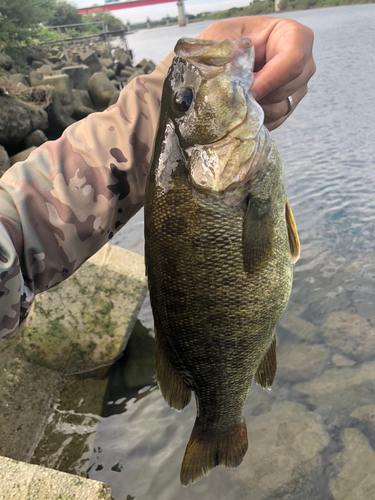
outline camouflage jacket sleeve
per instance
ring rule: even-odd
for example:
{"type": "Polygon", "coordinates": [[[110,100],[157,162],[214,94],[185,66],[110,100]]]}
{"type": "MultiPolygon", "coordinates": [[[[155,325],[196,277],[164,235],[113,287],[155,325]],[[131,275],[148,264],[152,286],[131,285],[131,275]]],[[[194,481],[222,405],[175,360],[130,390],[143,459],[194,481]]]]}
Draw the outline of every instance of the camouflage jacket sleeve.
{"type": "Polygon", "coordinates": [[[5,173],[0,182],[0,337],[10,337],[16,332],[20,323],[25,319],[34,296],[66,279],[107,242],[142,206],[147,176],[151,160],[160,111],[160,101],[163,82],[172,59],[171,53],[155,70],[152,74],[138,77],[124,88],[117,103],[101,113],[95,113],[67,128],[61,138],[44,144],[32,153],[27,160],[16,164],[5,173]]]}

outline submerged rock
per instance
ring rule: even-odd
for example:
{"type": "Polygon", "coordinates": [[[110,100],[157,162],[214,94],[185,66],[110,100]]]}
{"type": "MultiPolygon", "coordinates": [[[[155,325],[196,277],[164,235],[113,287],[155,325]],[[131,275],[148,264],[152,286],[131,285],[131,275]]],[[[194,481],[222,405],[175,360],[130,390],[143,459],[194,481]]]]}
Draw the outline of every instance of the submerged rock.
{"type": "Polygon", "coordinates": [[[361,398],[373,400],[373,396],[375,389],[375,362],[369,362],[355,368],[333,368],[325,371],[322,375],[309,381],[295,384],[294,388],[303,393],[308,394],[315,403],[339,408],[357,405],[361,398]]]}
{"type": "Polygon", "coordinates": [[[343,463],[342,467],[336,478],[330,481],[330,490],[335,500],[369,500],[374,498],[375,484],[375,452],[368,442],[364,435],[358,430],[354,428],[349,428],[344,431],[343,438],[344,450],[337,459],[343,463]]]}
{"type": "Polygon", "coordinates": [[[278,324],[282,327],[294,335],[308,342],[314,342],[314,336],[317,330],[317,327],[311,323],[287,311],[286,311],[280,320],[278,324]]]}
{"type": "Polygon", "coordinates": [[[287,348],[282,348],[278,354],[278,367],[277,376],[293,381],[302,381],[320,375],[326,366],[329,358],[329,351],[322,345],[288,344],[287,348]]]}
{"type": "Polygon", "coordinates": [[[314,475],[320,472],[322,467],[320,453],[330,440],[328,435],[324,429],[319,415],[309,411],[301,404],[286,401],[274,404],[269,412],[248,421],[248,433],[249,449],[241,466],[235,471],[231,471],[233,493],[229,498],[251,498],[251,500],[266,500],[273,494],[272,498],[288,498],[283,496],[310,481],[314,475]]]}
{"type": "Polygon", "coordinates": [[[349,313],[345,311],[331,313],[322,328],[325,340],[329,346],[347,356],[355,358],[359,360],[373,359],[375,348],[375,330],[366,319],[358,315],[349,313]]]}

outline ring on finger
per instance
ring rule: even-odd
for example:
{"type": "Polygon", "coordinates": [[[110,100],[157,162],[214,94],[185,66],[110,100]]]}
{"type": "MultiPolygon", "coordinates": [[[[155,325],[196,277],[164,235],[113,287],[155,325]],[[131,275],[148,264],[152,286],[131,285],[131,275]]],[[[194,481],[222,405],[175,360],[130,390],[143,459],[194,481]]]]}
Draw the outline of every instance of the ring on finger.
{"type": "Polygon", "coordinates": [[[287,99],[288,103],[288,107],[287,111],[284,116],[286,116],[290,114],[293,109],[293,100],[291,96],[288,96],[287,99]]]}

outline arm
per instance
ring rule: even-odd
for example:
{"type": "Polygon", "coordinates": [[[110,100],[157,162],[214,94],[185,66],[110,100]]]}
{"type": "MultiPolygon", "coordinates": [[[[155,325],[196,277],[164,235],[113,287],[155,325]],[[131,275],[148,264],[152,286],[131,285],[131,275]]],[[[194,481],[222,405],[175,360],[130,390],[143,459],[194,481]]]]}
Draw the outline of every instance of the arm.
{"type": "Polygon", "coordinates": [[[27,160],[16,164],[5,173],[0,182],[0,337],[11,337],[26,316],[34,295],[56,285],[67,278],[112,237],[142,206],[147,176],[153,150],[153,144],[159,119],[159,110],[162,85],[173,56],[171,53],[151,75],[138,77],[121,92],[119,102],[102,113],[95,113],[67,128],[60,139],[46,143],[32,153],[27,160]]]}

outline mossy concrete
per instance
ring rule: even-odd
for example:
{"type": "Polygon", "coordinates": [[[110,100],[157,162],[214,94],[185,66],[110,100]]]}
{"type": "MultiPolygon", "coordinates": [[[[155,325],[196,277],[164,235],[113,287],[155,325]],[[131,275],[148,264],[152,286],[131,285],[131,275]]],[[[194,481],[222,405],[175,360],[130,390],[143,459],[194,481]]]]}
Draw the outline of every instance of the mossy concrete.
{"type": "Polygon", "coordinates": [[[109,486],[100,482],[83,478],[38,466],[16,461],[5,457],[0,457],[0,500],[108,500],[113,500],[109,486]]]}
{"type": "Polygon", "coordinates": [[[116,246],[107,245],[85,263],[74,275],[60,285],[37,296],[25,326],[22,330],[17,343],[17,355],[31,362],[67,374],[79,373],[96,369],[103,366],[112,364],[124,351],[147,291],[143,257],[116,246]]]}
{"type": "Polygon", "coordinates": [[[0,457],[0,499],[92,499],[111,499],[109,488],[94,481],[87,482],[80,477],[66,475],[59,477],[53,469],[36,468],[13,460],[30,461],[50,467],[65,469],[81,476],[85,476],[94,441],[96,429],[108,380],[102,378],[110,366],[124,351],[147,291],[143,257],[112,245],[107,245],[80,268],[76,274],[60,285],[38,296],[28,319],[14,339],[0,341],[0,453],[6,457],[0,457]],[[93,374],[92,369],[99,378],[83,378],[93,374]],[[72,396],[76,404],[72,413],[71,404],[72,396]],[[51,451],[55,458],[51,462],[51,451]]]}

